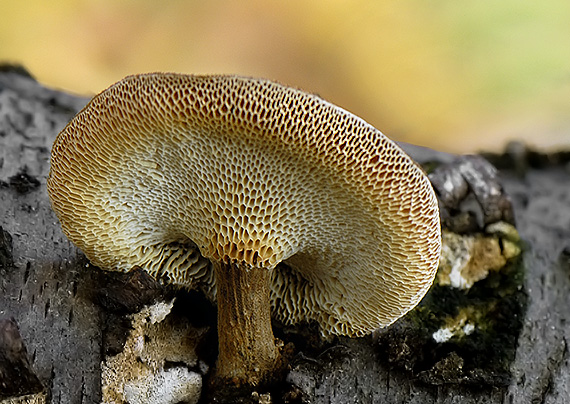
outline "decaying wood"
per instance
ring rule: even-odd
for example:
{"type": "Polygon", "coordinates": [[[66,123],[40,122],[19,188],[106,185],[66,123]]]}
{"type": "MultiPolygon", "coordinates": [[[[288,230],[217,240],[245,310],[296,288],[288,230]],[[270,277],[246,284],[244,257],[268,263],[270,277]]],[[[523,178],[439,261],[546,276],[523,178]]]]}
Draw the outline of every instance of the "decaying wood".
{"type": "Polygon", "coordinates": [[[14,319],[4,319],[0,321],[0,399],[33,394],[42,392],[44,388],[36,375],[30,365],[27,351],[19,333],[18,327],[14,319]]]}
{"type": "MultiPolygon", "coordinates": [[[[488,179],[496,177],[478,157],[462,158],[404,145],[417,161],[447,163],[452,165],[431,178],[449,212],[450,226],[463,231],[499,218],[508,221],[514,220],[525,245],[523,263],[527,271],[524,286],[530,298],[512,369],[512,379],[504,386],[449,384],[427,384],[390,366],[375,345],[373,338],[345,339],[319,352],[302,352],[297,355],[287,378],[289,384],[285,396],[289,402],[340,403],[563,403],[570,397],[570,361],[568,354],[570,295],[570,176],[563,153],[554,161],[542,160],[539,169],[520,148],[504,158],[510,162],[500,171],[501,183],[488,179]],[[455,217],[470,190],[481,207],[480,216],[459,218],[455,217]],[[503,196],[510,195],[511,211],[503,196]],[[452,193],[446,193],[445,187],[453,183],[452,193]]],[[[48,392],[48,402],[68,404],[99,403],[101,399],[101,363],[105,353],[119,348],[105,346],[103,339],[106,318],[100,302],[101,275],[63,235],[48,202],[45,186],[49,165],[49,149],[57,133],[88,100],[44,88],[20,71],[5,69],[0,74],[0,319],[14,318],[30,359],[31,368],[48,392]]],[[[108,304],[121,304],[111,296],[103,295],[108,304]]]]}
{"type": "Polygon", "coordinates": [[[7,72],[0,75],[0,225],[11,237],[11,253],[0,255],[12,257],[11,264],[0,267],[0,318],[13,317],[19,325],[20,333],[30,355],[33,369],[49,392],[52,403],[98,402],[100,395],[100,358],[101,340],[100,311],[88,298],[93,280],[91,272],[84,269],[88,262],[66,239],[57,226],[57,220],[50,208],[45,188],[45,180],[49,167],[49,146],[57,133],[73,115],[87,100],[48,90],[22,74],[7,72]]]}

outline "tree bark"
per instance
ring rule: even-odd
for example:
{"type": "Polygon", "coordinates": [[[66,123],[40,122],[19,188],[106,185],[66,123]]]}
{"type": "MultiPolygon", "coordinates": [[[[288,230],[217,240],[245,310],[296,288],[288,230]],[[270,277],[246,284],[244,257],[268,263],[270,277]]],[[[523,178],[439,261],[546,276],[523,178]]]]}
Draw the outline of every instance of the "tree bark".
{"type": "MultiPolygon", "coordinates": [[[[47,391],[48,402],[70,404],[101,402],[101,377],[103,313],[93,297],[98,281],[97,274],[82,255],[63,235],[48,202],[45,185],[49,167],[49,150],[58,131],[88,100],[44,88],[20,70],[3,68],[0,76],[0,319],[15,318],[29,355],[31,367],[47,391]]],[[[533,162],[517,155],[514,163],[500,172],[504,189],[511,198],[518,230],[524,241],[523,264],[526,270],[524,284],[529,300],[511,369],[512,377],[505,386],[450,384],[429,384],[391,367],[375,346],[374,338],[344,339],[325,350],[294,362],[286,380],[294,387],[288,394],[289,402],[336,403],[564,403],[570,395],[570,362],[567,345],[570,337],[570,188],[570,179],[564,158],[533,168],[533,162]]],[[[452,162],[456,156],[404,145],[405,149],[419,162],[452,162]]],[[[484,215],[502,214],[502,206],[489,206],[484,215]]],[[[467,178],[471,188],[478,178],[467,178]]]]}
{"type": "Polygon", "coordinates": [[[17,323],[12,319],[7,320],[0,320],[0,399],[18,396],[40,393],[43,391],[43,386],[31,368],[27,352],[18,330],[17,323]]]}
{"type": "Polygon", "coordinates": [[[87,262],[83,256],[62,234],[47,198],[45,182],[49,167],[49,151],[56,134],[87,100],[44,88],[27,76],[8,70],[0,75],[0,225],[4,232],[3,264],[0,268],[0,318],[13,317],[19,326],[21,335],[31,359],[31,365],[48,392],[48,398],[53,403],[100,403],[101,322],[99,309],[89,301],[94,274],[85,269],[87,262]]]}

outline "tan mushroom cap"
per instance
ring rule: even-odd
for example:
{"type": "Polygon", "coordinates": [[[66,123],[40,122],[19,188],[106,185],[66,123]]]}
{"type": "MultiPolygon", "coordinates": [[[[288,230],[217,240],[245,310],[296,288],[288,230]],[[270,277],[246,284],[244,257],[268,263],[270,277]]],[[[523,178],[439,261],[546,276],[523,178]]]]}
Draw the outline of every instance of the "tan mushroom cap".
{"type": "Polygon", "coordinates": [[[274,317],[288,324],[317,320],[324,335],[334,334],[360,336],[392,323],[416,305],[431,285],[439,262],[440,230],[437,200],[425,174],[402,150],[375,128],[348,112],[313,95],[264,80],[230,76],[195,76],[171,74],[150,74],[127,77],[95,97],[61,132],[54,143],[48,187],[51,200],[65,233],[96,266],[125,272],[137,264],[159,279],[192,287],[203,286],[215,293],[211,261],[240,262],[273,270],[271,299],[274,317]]]}

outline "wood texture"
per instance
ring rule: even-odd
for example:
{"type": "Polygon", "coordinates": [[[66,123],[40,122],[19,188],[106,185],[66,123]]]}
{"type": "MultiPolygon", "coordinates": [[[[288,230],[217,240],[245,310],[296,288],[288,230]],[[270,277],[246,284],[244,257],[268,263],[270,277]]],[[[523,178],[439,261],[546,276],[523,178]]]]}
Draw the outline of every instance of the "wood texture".
{"type": "Polygon", "coordinates": [[[87,100],[48,90],[21,74],[5,71],[0,78],[0,226],[10,235],[12,265],[3,265],[0,271],[0,317],[15,319],[37,375],[47,388],[52,403],[98,403],[100,395],[100,360],[101,338],[100,315],[97,307],[87,300],[92,279],[91,272],[85,269],[87,261],[64,237],[50,208],[44,183],[49,169],[49,148],[56,134],[87,100]]]}

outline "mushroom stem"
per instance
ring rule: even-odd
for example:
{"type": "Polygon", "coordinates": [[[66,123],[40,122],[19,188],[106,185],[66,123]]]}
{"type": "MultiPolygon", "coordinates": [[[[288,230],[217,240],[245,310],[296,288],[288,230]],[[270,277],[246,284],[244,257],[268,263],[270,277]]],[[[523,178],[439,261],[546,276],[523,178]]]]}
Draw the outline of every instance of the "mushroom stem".
{"type": "Polygon", "coordinates": [[[270,278],[271,274],[269,269],[252,267],[241,263],[214,263],[217,291],[218,321],[219,353],[216,367],[215,380],[240,386],[246,385],[255,386],[268,381],[278,366],[279,352],[276,346],[271,326],[270,297],[270,278]]]}

